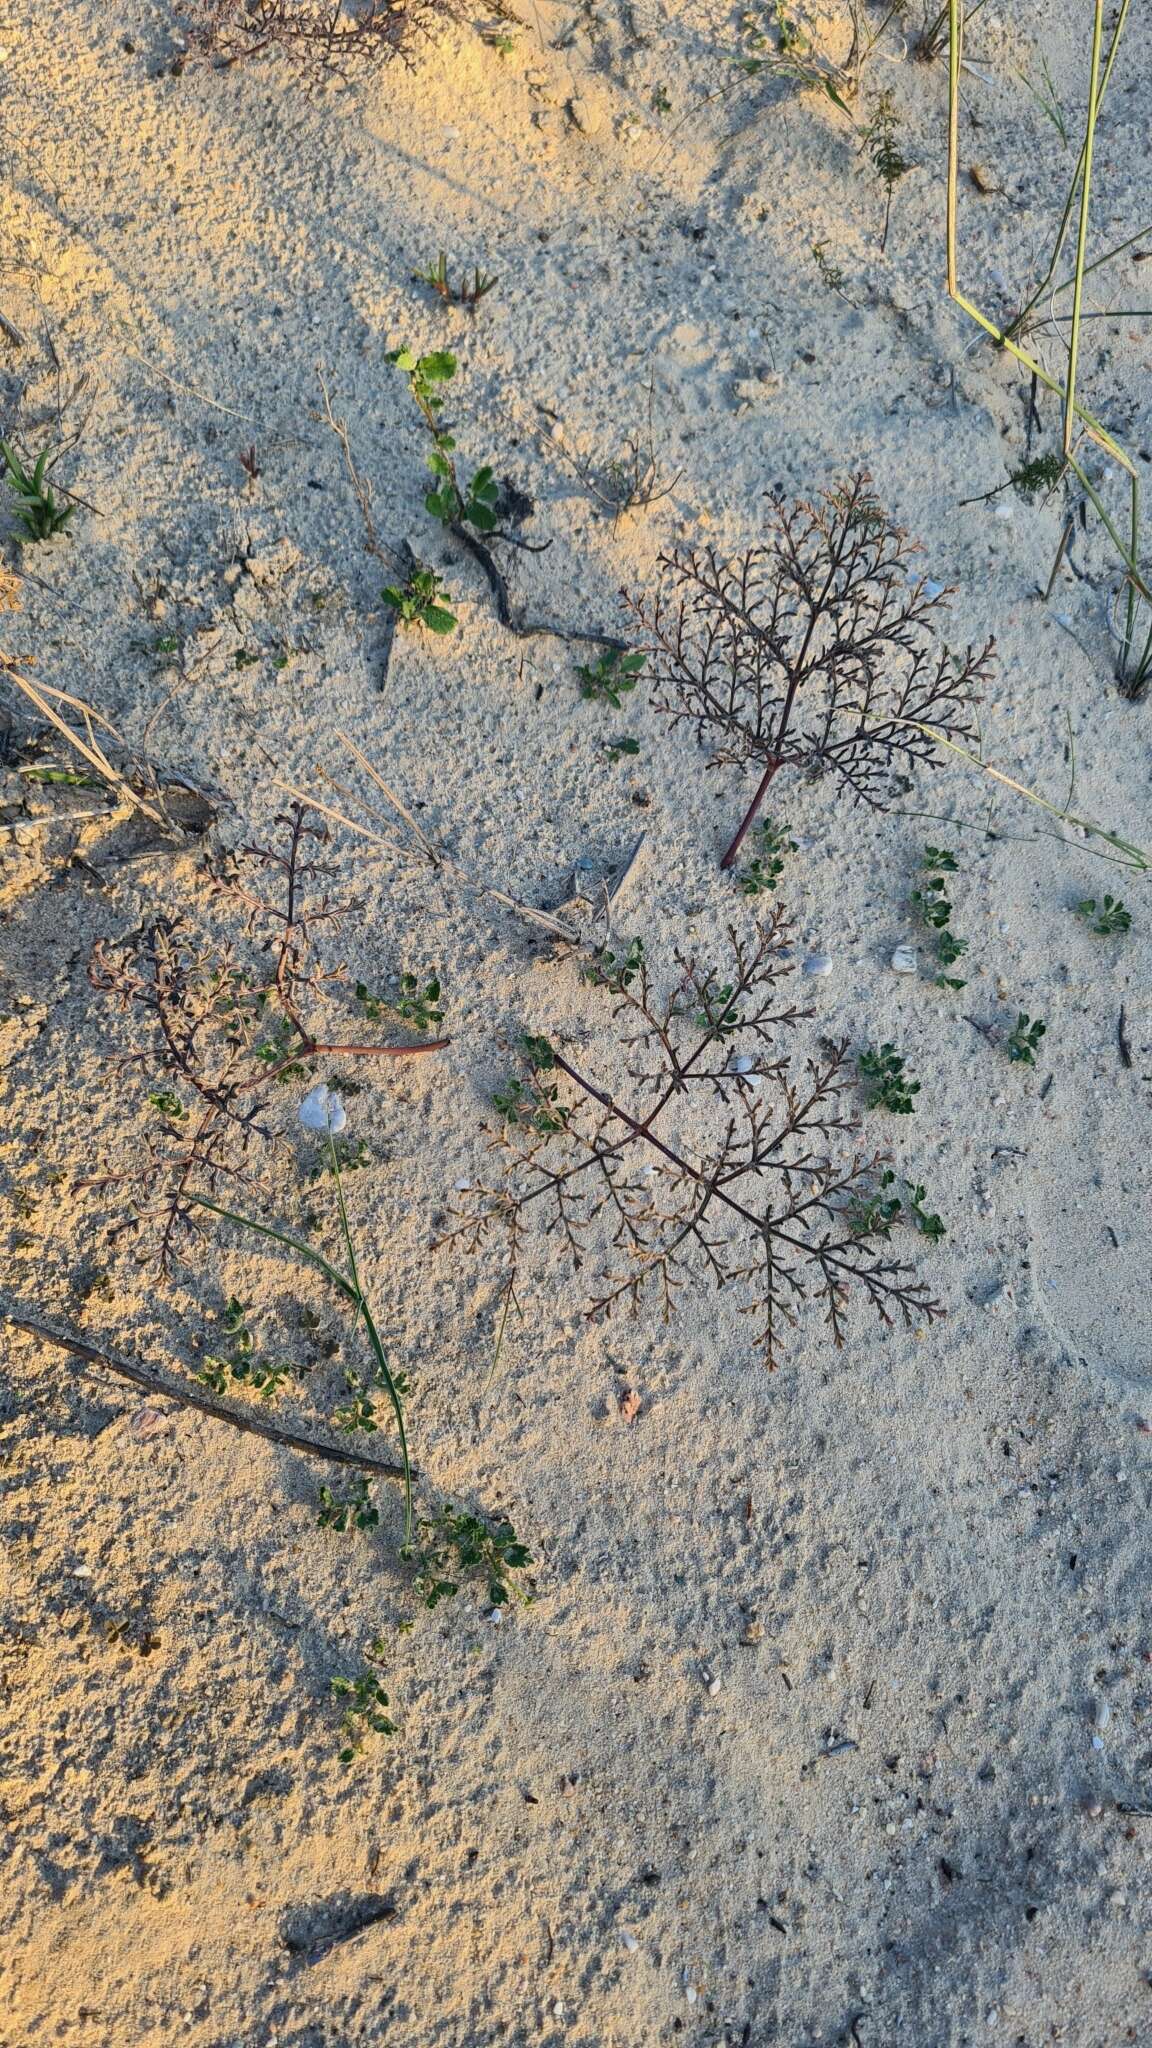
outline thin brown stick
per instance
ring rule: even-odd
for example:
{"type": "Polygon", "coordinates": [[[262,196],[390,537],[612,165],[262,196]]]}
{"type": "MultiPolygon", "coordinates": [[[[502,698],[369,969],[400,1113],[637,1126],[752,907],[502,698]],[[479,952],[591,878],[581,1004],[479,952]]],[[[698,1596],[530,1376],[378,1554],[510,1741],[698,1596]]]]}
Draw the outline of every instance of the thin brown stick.
{"type": "Polygon", "coordinates": [[[154,1374],[144,1368],[117,1358],[70,1335],[59,1332],[0,1308],[0,1320],[43,1341],[71,1353],[91,1365],[102,1367],[158,1396],[204,1413],[217,1420],[226,1422],[241,1431],[327,1461],[367,1471],[381,1477],[404,1480],[404,1466],[323,1443],[257,1417],[240,1414],[212,1398],[154,1374]]]}

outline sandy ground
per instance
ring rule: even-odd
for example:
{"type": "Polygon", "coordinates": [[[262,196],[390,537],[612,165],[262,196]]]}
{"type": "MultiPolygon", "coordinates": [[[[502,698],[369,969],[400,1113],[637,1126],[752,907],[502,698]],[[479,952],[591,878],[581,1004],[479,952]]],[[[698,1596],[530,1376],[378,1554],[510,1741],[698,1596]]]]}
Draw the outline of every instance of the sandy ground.
{"type": "MultiPolygon", "coordinates": [[[[843,117],[816,96],[733,76],[739,20],[707,5],[533,6],[503,56],[468,20],[425,46],[413,70],[309,88],[286,62],[172,71],[178,25],[166,7],[12,4],[4,14],[2,309],[26,341],[0,340],[4,428],[26,448],[75,435],[57,474],[85,499],[67,539],[5,555],[32,572],[3,644],[116,724],[129,751],[209,792],[219,816],[206,841],[161,850],[89,791],[5,780],[6,826],[0,958],[6,1305],[177,1376],[195,1371],[229,1293],[252,1305],[262,1346],[306,1362],[305,1310],[337,1351],[349,1333],[318,1277],[222,1228],[158,1274],[135,1183],[91,1184],[140,1165],[156,1071],[123,1062],[132,1027],[87,981],[90,950],[160,912],[219,920],[204,862],[270,832],[286,783],[383,805],[336,735],[350,732],[455,865],[441,872],[337,826],[329,854],[364,907],[340,942],[356,976],[440,972],[451,1047],[420,1064],[357,1070],[349,1126],[371,1163],[347,1181],[351,1223],[388,1351],[413,1377],[409,1420],[424,1493],[511,1515],[534,1554],[535,1604],[496,1623],[471,1595],[411,1617],[394,1488],[375,1531],[342,1538],[315,1525],[320,1467],[9,1334],[2,1373],[0,2040],[6,2048],[289,2048],[781,2044],[1110,2048],[1152,2034],[1152,1631],[1148,1611],[1149,952],[1147,890],[1003,796],[951,768],[879,818],[794,785],[783,808],[798,844],[782,889],[801,951],[831,954],[806,1033],[898,1043],[923,1085],[914,1117],[868,1119],[947,1221],[942,1245],[910,1245],[949,1318],[889,1334],[858,1310],[841,1353],[813,1314],[770,1376],[729,1296],[686,1288],[674,1319],[587,1321],[585,1279],[537,1243],[494,1371],[499,1261],[429,1250],[458,1184],[485,1171],[489,1100],[523,1028],[562,1037],[619,1085],[605,1002],[484,884],[547,907],[645,842],[617,918],[666,975],[677,943],[711,955],[756,913],[716,865],[748,790],[634,696],[619,714],[580,699],[571,644],[502,630],[481,574],[425,515],[420,428],[387,348],[456,349],[451,411],[469,467],[489,458],[532,495],[548,552],[511,561],[514,602],[536,620],[622,630],[617,591],[650,592],[668,543],[754,541],[770,489],[807,494],[861,462],[955,598],[955,641],[998,637],[999,678],[981,713],[987,756],[1063,801],[1074,744],[1077,811],[1150,843],[1148,710],[1118,697],[1110,672],[1108,544],[1089,525],[1047,609],[1031,594],[1055,553],[1064,501],[960,507],[1020,459],[1027,387],[946,301],[941,284],[945,68],[914,63],[889,31],[863,86],[897,92],[909,157],[881,255],[882,195],[843,117]],[[321,372],[371,491],[380,537],[441,567],[461,617],[452,639],[392,634],[338,445],[319,419],[321,372]],[[890,971],[924,839],[957,849],[956,923],[972,946],[960,996],[890,971]],[[394,1733],[343,1767],[330,1685],[383,1633],[394,1733]],[[649,428],[663,498],[615,523],[579,480],[649,428]],[[410,282],[441,248],[500,277],[475,318],[410,282]],[[1109,887],[1134,911],[1127,939],[1096,939],[1070,906],[1109,887]],[[1009,1063],[993,1036],[1022,1009],[1049,1025],[1035,1070],[1009,1063]],[[820,282],[812,242],[842,270],[848,303],[820,282]]],[[[966,263],[998,311],[1050,233],[1071,160],[1015,75],[1047,58],[1074,123],[1082,117],[1084,7],[1020,0],[973,23],[963,149],[1000,193],[964,188],[966,263]]],[[[1135,21],[1100,151],[1100,235],[1135,234],[1145,209],[1149,26],[1135,21]]],[[[1085,387],[1132,448],[1150,436],[1145,328],[1124,317],[1086,328],[1085,387]]],[[[296,1222],[311,1198],[292,1088],[266,1209],[296,1222]]],[[[325,1357],[274,1413],[322,1433],[348,1360],[325,1357]]],[[[1125,256],[1090,304],[1139,307],[1143,272],[1125,256]]],[[[11,691],[14,761],[32,722],[11,691]]]]}

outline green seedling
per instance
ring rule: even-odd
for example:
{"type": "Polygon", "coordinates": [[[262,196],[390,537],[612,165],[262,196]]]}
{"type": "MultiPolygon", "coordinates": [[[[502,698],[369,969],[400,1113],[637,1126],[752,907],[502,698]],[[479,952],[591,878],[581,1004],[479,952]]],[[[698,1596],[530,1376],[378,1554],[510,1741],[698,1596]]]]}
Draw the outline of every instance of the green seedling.
{"type": "Polygon", "coordinates": [[[371,1483],[363,1476],[352,1481],[346,1494],[336,1494],[326,1485],[320,1486],[319,1495],[318,1526],[344,1533],[350,1530],[365,1530],[377,1527],[380,1519],[379,1512],[371,1500],[371,1483]]]}
{"type": "MultiPolygon", "coordinates": [[[[954,966],[968,950],[968,942],[956,936],[949,928],[953,906],[946,893],[945,875],[958,872],[957,859],[949,850],[926,846],[921,867],[929,871],[923,886],[912,893],[911,902],[924,924],[934,932],[936,957],[941,970],[954,966]]],[[[935,978],[937,985],[958,991],[967,985],[965,980],[942,971],[935,978]]]]}
{"type": "Polygon", "coordinates": [[[578,666],[576,672],[580,680],[580,694],[583,699],[610,705],[615,710],[621,710],[623,697],[636,688],[645,664],[645,655],[640,652],[627,653],[619,649],[608,649],[593,663],[578,666]]]}
{"type": "Polygon", "coordinates": [[[448,274],[446,251],[440,249],[436,265],[413,273],[414,281],[427,286],[448,304],[455,304],[474,311],[484,297],[494,290],[499,281],[497,276],[486,276],[478,267],[474,267],[471,284],[465,276],[461,284],[453,285],[448,274]]]}
{"type": "Polygon", "coordinates": [[[173,1124],[186,1122],[190,1112],[175,1091],[162,1089],[150,1093],[148,1097],[149,1104],[163,1117],[173,1124]]]}
{"type": "Polygon", "coordinates": [[[615,762],[626,756],[633,757],[639,755],[640,749],[639,742],[634,736],[626,735],[617,740],[603,743],[604,749],[610,761],[615,762]]]}
{"type": "Polygon", "coordinates": [[[885,1169],[881,1175],[879,1185],[872,1193],[853,1202],[849,1210],[850,1227],[860,1236],[876,1234],[888,1238],[893,1224],[905,1219],[930,1242],[939,1242],[946,1233],[941,1216],[926,1209],[926,1189],[922,1184],[900,1183],[893,1169],[885,1169]],[[893,1192],[898,1186],[901,1192],[893,1192]]]}
{"type": "Polygon", "coordinates": [[[593,959],[583,970],[584,978],[597,986],[604,987],[615,993],[622,993],[643,970],[644,949],[642,941],[637,937],[631,940],[625,954],[619,955],[604,947],[598,948],[593,959]]]}
{"type": "Polygon", "coordinates": [[[847,280],[843,271],[827,253],[828,246],[826,240],[810,244],[810,252],[815,263],[821,280],[827,289],[844,299],[850,306],[855,304],[848,294],[845,288],[847,280]]]}
{"type": "Polygon", "coordinates": [[[1019,1013],[1016,1024],[1005,1042],[1009,1058],[1014,1062],[1035,1066],[1035,1056],[1042,1038],[1046,1033],[1047,1027],[1043,1021],[1033,1020],[1025,1013],[1019,1013]]]}
{"type": "Polygon", "coordinates": [[[492,1096],[493,1105],[507,1123],[531,1129],[541,1135],[562,1131],[566,1126],[568,1113],[560,1103],[558,1086],[543,1082],[541,1076],[554,1070],[556,1064],[554,1049],[546,1038],[523,1033],[518,1046],[530,1069],[529,1081],[512,1078],[492,1096]]]}
{"type": "Polygon", "coordinates": [[[386,1012],[393,1014],[419,1031],[426,1032],[434,1025],[444,1022],[445,1012],[439,1006],[441,994],[440,980],[435,976],[421,987],[418,977],[406,972],[400,976],[398,993],[390,998],[372,993],[364,982],[357,982],[355,991],[357,999],[363,1006],[367,1016],[375,1022],[386,1012]]]}
{"type": "Polygon", "coordinates": [[[26,471],[8,441],[0,440],[0,453],[6,467],[6,480],[15,497],[14,514],[22,530],[22,539],[29,544],[44,541],[66,529],[74,514],[74,506],[60,504],[45,477],[52,449],[47,446],[40,452],[31,475],[26,471]]]}
{"type": "MultiPolygon", "coordinates": [[[[331,1693],[334,1700],[345,1704],[339,1728],[343,1743],[338,1754],[340,1762],[350,1766],[361,1752],[368,1734],[392,1735],[397,1732],[396,1725],[385,1712],[389,1704],[389,1697],[375,1671],[367,1667],[354,1678],[339,1676],[331,1680],[331,1693]]],[[[365,1654],[366,1662],[377,1663],[384,1657],[384,1645],[378,1637],[369,1646],[365,1654]]]]}
{"type": "Polygon", "coordinates": [[[914,1097],[920,1090],[921,1083],[908,1078],[905,1071],[906,1062],[891,1043],[885,1043],[876,1050],[868,1050],[859,1055],[857,1064],[860,1076],[867,1083],[866,1104],[869,1108],[881,1107],[895,1114],[911,1114],[915,1109],[914,1097]]]}
{"type": "Polygon", "coordinates": [[[326,1175],[361,1170],[372,1165],[372,1157],[362,1136],[354,1142],[348,1139],[336,1138],[314,1166],[308,1172],[309,1183],[314,1185],[326,1175]]]}
{"type": "Polygon", "coordinates": [[[788,828],[768,817],[756,828],[760,849],[740,877],[740,887],[743,894],[753,896],[774,891],[784,868],[787,854],[798,852],[797,842],[787,836],[788,828]]]}
{"type": "Polygon", "coordinates": [[[461,479],[454,460],[455,439],[439,422],[445,398],[441,387],[456,377],[457,359],[450,351],[435,351],[419,357],[406,347],[389,352],[387,359],[405,374],[413,397],[431,437],[432,445],[426,461],[439,483],[425,494],[425,508],[445,525],[470,525],[479,534],[495,533],[500,492],[491,464],[480,467],[466,485],[461,479]]]}
{"type": "Polygon", "coordinates": [[[799,22],[787,15],[782,0],[777,0],[775,11],[776,45],[770,44],[755,14],[745,14],[742,24],[746,47],[750,50],[765,50],[764,56],[750,55],[736,60],[740,70],[751,78],[764,73],[794,82],[801,90],[815,89],[824,93],[850,121],[853,117],[842,91],[851,90],[850,81],[815,49],[799,22]]]}
{"type": "Polygon", "coordinates": [[[1055,130],[1066,150],[1069,146],[1069,136],[1067,122],[1063,106],[1057,94],[1046,55],[1040,54],[1041,80],[1036,84],[1021,70],[1017,70],[1017,75],[1038,107],[1055,130]]]}
{"type": "Polygon", "coordinates": [[[479,1582],[491,1607],[502,1607],[515,1597],[527,1604],[530,1596],[514,1582],[512,1575],[532,1565],[532,1557],[509,1521],[489,1522],[480,1517],[456,1510],[445,1502],[433,1519],[422,1519],[417,1523],[418,1539],[404,1554],[416,1565],[416,1586],[424,1606],[431,1610],[460,1591],[463,1581],[479,1582]]]}
{"type": "Polygon", "coordinates": [[[450,634],[458,623],[456,615],[448,608],[449,594],[439,575],[433,570],[419,567],[412,570],[403,586],[386,586],[382,593],[383,601],[395,611],[398,624],[407,628],[419,627],[438,635],[450,634]]]}
{"type": "Polygon", "coordinates": [[[914,167],[902,154],[897,139],[899,117],[894,94],[891,90],[885,90],[879,96],[869,122],[861,137],[860,150],[868,155],[875,171],[885,188],[885,209],[880,251],[885,250],[888,235],[892,198],[897,182],[914,167]]]}
{"type": "Polygon", "coordinates": [[[274,1400],[285,1381],[292,1377],[293,1367],[286,1361],[273,1362],[256,1358],[253,1335],[245,1322],[246,1310],[236,1297],[231,1297],[222,1316],[222,1328],[230,1343],[228,1356],[210,1355],[205,1357],[203,1368],[197,1375],[198,1381],[220,1395],[239,1388],[258,1394],[265,1401],[274,1400]]]}
{"type": "Polygon", "coordinates": [[[1089,923],[1094,932],[1103,936],[1112,936],[1129,932],[1132,920],[1131,914],[1121,900],[1106,894],[1101,905],[1094,899],[1083,899],[1075,905],[1076,914],[1089,923]]]}

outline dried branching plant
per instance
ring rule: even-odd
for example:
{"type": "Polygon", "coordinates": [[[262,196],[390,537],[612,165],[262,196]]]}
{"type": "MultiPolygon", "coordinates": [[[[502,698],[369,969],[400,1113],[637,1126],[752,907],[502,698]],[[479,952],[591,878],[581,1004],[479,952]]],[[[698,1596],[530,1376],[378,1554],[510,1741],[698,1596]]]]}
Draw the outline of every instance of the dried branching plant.
{"type": "Polygon", "coordinates": [[[677,952],[678,982],[667,997],[657,994],[639,940],[622,956],[601,951],[586,970],[588,980],[614,996],[637,1106],[625,1106],[544,1037],[524,1039],[525,1071],[494,1098],[504,1122],[494,1141],[504,1167],[496,1184],[473,1189],[441,1243],[460,1243],[474,1251],[504,1237],[507,1255],[504,1303],[514,1302],[533,1227],[561,1245],[576,1270],[602,1250],[607,1269],[587,1313],[604,1314],[655,1289],[668,1315],[679,1286],[698,1277],[740,1291],[770,1368],[777,1363],[784,1334],[808,1299],[820,1301],[837,1346],[843,1339],[849,1298],[863,1295],[885,1324],[935,1318],[944,1312],[907,1265],[887,1252],[888,1224],[873,1199],[888,1165],[886,1155],[855,1150],[856,1123],[843,1099],[857,1078],[845,1043],[796,1071],[777,1039],[809,1015],[787,999],[789,920],[779,911],[749,941],[730,932],[731,964],[721,971],[677,952]]]}
{"type": "Polygon", "coordinates": [[[200,48],[231,63],[280,47],[310,64],[338,72],[408,54],[416,34],[437,14],[444,16],[452,12],[451,0],[360,0],[359,6],[346,0],[192,0],[193,37],[200,48]]]}
{"type": "Polygon", "coordinates": [[[730,561],[720,560],[712,549],[679,551],[660,557],[672,588],[652,601],[632,600],[655,685],[653,704],[674,722],[695,725],[699,740],[713,746],[713,764],[757,765],[762,771],[757,791],[721,863],[730,868],[774,778],[783,768],[833,778],[857,800],[881,809],[902,786],[909,770],[936,762],[938,742],[975,737],[972,707],[991,673],[994,643],[955,656],[935,637],[934,626],[951,593],[909,570],[916,547],[883,513],[863,472],[811,504],[779,507],[768,540],[730,561]]]}
{"type": "MultiPolygon", "coordinates": [[[[336,1042],[317,1021],[346,977],[343,965],[325,966],[320,944],[360,906],[331,898],[327,885],[338,871],[319,857],[328,840],[327,829],[296,802],[276,819],[277,837],[270,846],[248,846],[216,865],[209,878],[212,898],[240,913],[243,948],[222,941],[182,918],[157,918],[121,941],[97,941],[88,970],[93,986],[145,1022],[144,1039],[123,1057],[146,1075],[160,1131],[147,1141],[144,1165],[87,1184],[144,1183],[146,1199],[129,1220],[158,1226],[160,1258],[167,1269],[180,1233],[198,1228],[196,1197],[216,1193],[225,1180],[249,1180],[248,1164],[254,1143],[271,1147],[277,1142],[276,1085],[309,1076],[317,1061],[419,1057],[443,1048],[443,1037],[388,1043],[336,1042]]],[[[372,1016],[389,1005],[373,997],[372,1016]]]]}

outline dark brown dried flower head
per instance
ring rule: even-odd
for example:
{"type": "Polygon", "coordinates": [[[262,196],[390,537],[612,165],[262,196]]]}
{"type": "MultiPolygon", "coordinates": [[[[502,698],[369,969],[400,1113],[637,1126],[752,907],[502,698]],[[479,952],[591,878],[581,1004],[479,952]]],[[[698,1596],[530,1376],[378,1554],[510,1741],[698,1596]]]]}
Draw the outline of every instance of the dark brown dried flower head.
{"type": "Polygon", "coordinates": [[[818,503],[779,507],[767,541],[730,560],[720,560],[712,549],[677,551],[660,558],[669,586],[652,601],[630,601],[644,633],[657,710],[694,727],[716,762],[757,767],[761,777],[753,802],[721,864],[730,867],[773,779],[782,768],[831,777],[857,800],[883,809],[915,767],[937,763],[939,741],[975,738],[972,709],[991,672],[994,643],[956,656],[936,637],[950,593],[909,570],[916,548],[880,508],[864,472],[824,494],[818,503]]]}

